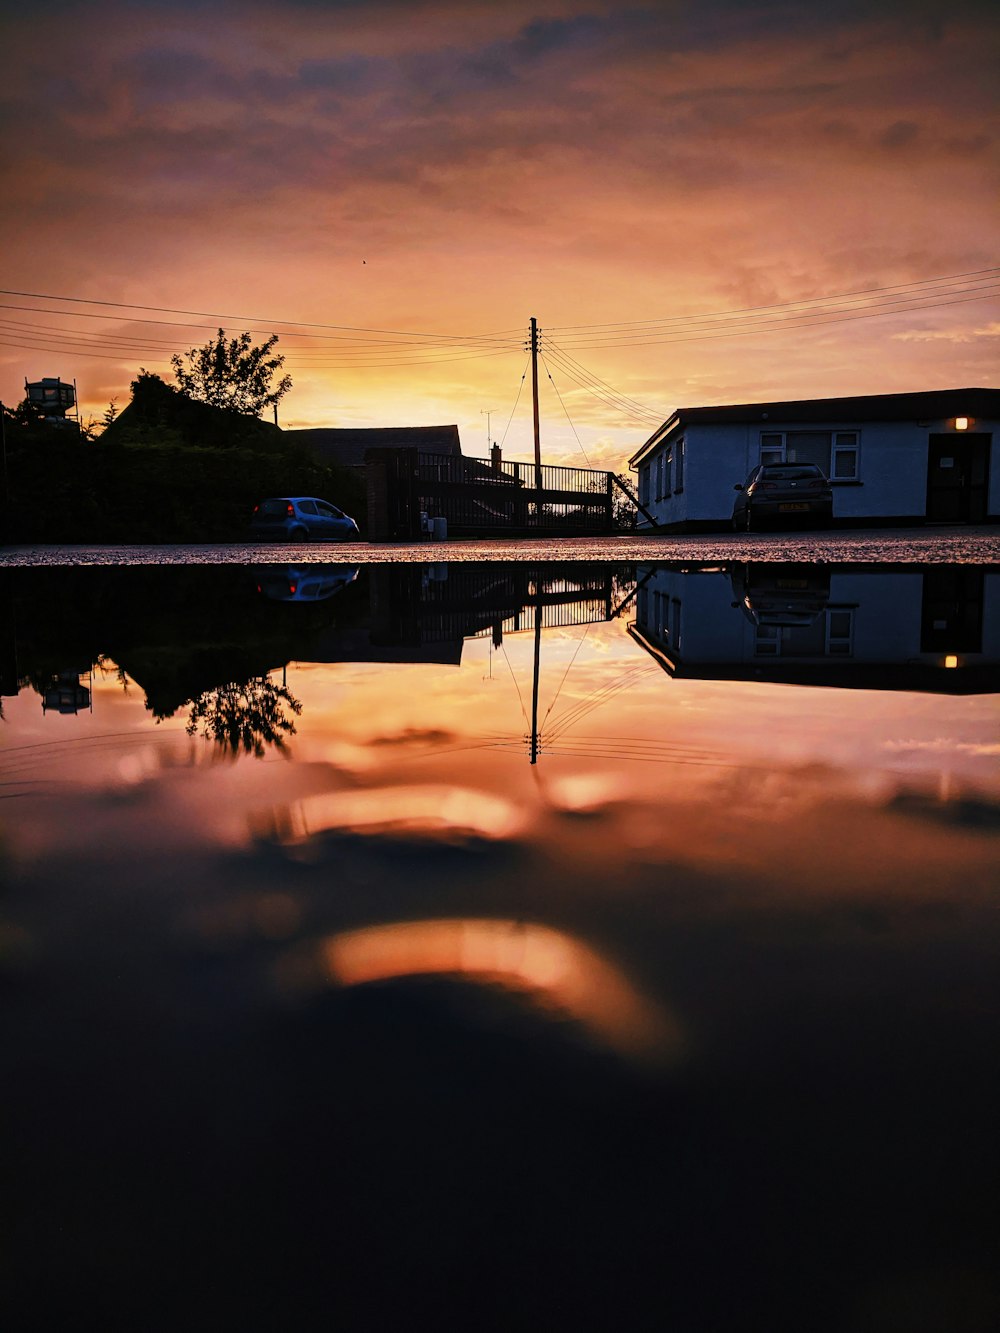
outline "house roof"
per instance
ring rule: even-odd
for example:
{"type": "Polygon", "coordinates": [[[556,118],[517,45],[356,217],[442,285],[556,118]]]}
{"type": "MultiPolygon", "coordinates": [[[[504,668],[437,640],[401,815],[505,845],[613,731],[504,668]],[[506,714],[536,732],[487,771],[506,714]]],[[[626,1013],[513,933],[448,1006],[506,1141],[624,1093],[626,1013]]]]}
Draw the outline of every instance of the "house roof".
{"type": "Polygon", "coordinates": [[[364,463],[367,450],[373,448],[393,448],[416,447],[420,452],[461,456],[458,425],[434,426],[366,428],[322,428],[287,430],[283,433],[290,441],[301,445],[319,462],[326,465],[359,466],[364,463]]]}
{"type": "Polygon", "coordinates": [[[959,415],[994,419],[1000,417],[1000,389],[972,387],[899,393],[685,408],[680,408],[651,435],[629,461],[633,465],[653,446],[677,430],[693,424],[760,424],[763,420],[777,427],[782,422],[811,423],[939,420],[959,415]]]}

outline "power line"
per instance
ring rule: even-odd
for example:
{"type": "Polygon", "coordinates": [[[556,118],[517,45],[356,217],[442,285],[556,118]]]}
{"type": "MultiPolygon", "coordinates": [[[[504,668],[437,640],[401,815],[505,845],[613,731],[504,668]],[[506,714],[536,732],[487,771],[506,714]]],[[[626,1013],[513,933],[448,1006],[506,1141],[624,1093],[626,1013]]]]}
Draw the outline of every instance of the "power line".
{"type": "Polygon", "coordinates": [[[568,378],[581,388],[590,393],[602,403],[627,419],[642,424],[650,422],[658,424],[664,420],[664,415],[636,405],[629,399],[573,361],[554,344],[549,341],[548,345],[550,356],[568,378]]]}
{"type": "Polygon", "coordinates": [[[582,348],[647,346],[710,340],[834,324],[898,314],[906,314],[994,298],[1000,294],[1000,283],[993,282],[988,287],[977,289],[975,294],[948,295],[948,299],[934,300],[916,304],[893,302],[882,307],[855,313],[839,312],[830,317],[826,310],[791,312],[791,317],[753,317],[719,332],[702,331],[686,332],[681,330],[667,331],[664,337],[635,336],[622,339],[601,339],[568,343],[575,351],[582,348]],[[767,321],[756,327],[745,327],[757,318],[767,321]]]}
{"type": "Polygon", "coordinates": [[[591,466],[589,458],[573,423],[557,386],[556,385],[543,355],[540,354],[543,366],[562,407],[567,420],[576,439],[578,445],[584,457],[588,467],[591,466]]]}
{"type": "Polygon", "coordinates": [[[525,368],[520,380],[511,413],[501,441],[501,448],[505,441],[517,407],[527,374],[528,361],[526,361],[525,368]]]}
{"type": "Polygon", "coordinates": [[[558,344],[548,338],[547,345],[550,350],[555,352],[563,363],[572,367],[589,382],[612,393],[619,400],[635,409],[639,414],[654,417],[658,420],[663,420],[663,414],[660,410],[651,408],[607,383],[573,357],[558,344]]]}
{"type": "MultiPolygon", "coordinates": [[[[298,349],[306,353],[313,350],[347,356],[390,356],[411,354],[418,351],[452,351],[464,344],[435,341],[424,343],[410,343],[390,342],[380,339],[349,339],[336,336],[312,334],[296,330],[291,336],[310,339],[320,344],[317,348],[307,347],[298,349]]],[[[84,319],[107,321],[120,325],[124,323],[128,326],[145,325],[194,329],[213,333],[217,331],[216,326],[197,326],[178,321],[154,320],[126,320],[115,316],[72,311],[55,311],[33,306],[23,306],[10,303],[0,303],[0,310],[11,310],[84,319]]],[[[515,350],[519,345],[517,339],[484,338],[465,344],[470,350],[491,346],[504,350],[515,350]]],[[[86,329],[76,329],[76,333],[86,333],[86,329]]],[[[175,347],[176,342],[161,345],[175,347]]],[[[251,330],[259,333],[265,330],[251,330]]]]}
{"type": "Polygon", "coordinates": [[[993,266],[986,268],[905,283],[865,289],[856,289],[826,297],[800,298],[789,301],[719,312],[709,312],[688,316],[661,317],[648,320],[625,321],[617,323],[562,326],[550,326],[550,332],[576,332],[590,330],[609,330],[639,326],[650,326],[681,321],[722,318],[771,310],[788,309],[797,305],[831,304],[859,297],[871,297],[877,294],[943,284],[949,284],[990,275],[1000,274],[1000,268],[993,266]]]}
{"type": "MultiPolygon", "coordinates": [[[[356,362],[322,362],[302,361],[292,352],[285,358],[292,369],[298,366],[307,371],[380,369],[386,371],[399,367],[444,365],[464,361],[510,355],[517,349],[513,348],[479,352],[454,350],[458,353],[450,356],[424,356],[407,360],[356,362]]],[[[47,352],[51,354],[93,357],[122,362],[132,355],[142,357],[151,364],[170,365],[169,358],[145,355],[145,348],[130,346],[115,356],[84,349],[95,344],[79,343],[68,338],[27,334],[18,336],[16,341],[0,341],[0,345],[22,350],[47,352]]],[[[105,341],[96,345],[107,348],[123,345],[105,341]]]]}
{"type": "MultiPolygon", "coordinates": [[[[474,342],[484,338],[501,336],[497,334],[467,335],[440,334],[371,328],[325,323],[219,313],[133,303],[127,303],[62,295],[57,295],[0,288],[0,294],[37,300],[58,301],[75,304],[94,305],[109,308],[171,314],[191,315],[200,318],[208,318],[233,322],[262,324],[269,326],[277,324],[302,328],[313,328],[372,334],[377,333],[400,337],[466,342],[474,342]]],[[[519,330],[503,330],[502,334],[516,334],[519,330]]]]}

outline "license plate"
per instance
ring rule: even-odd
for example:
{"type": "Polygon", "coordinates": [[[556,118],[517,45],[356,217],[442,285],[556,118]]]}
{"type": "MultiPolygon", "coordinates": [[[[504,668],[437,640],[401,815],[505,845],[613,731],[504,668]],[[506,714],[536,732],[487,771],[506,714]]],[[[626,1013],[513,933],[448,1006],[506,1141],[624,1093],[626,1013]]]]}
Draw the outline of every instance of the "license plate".
{"type": "Polygon", "coordinates": [[[809,507],[808,503],[782,503],[778,505],[779,512],[804,511],[808,511],[809,507]]]}

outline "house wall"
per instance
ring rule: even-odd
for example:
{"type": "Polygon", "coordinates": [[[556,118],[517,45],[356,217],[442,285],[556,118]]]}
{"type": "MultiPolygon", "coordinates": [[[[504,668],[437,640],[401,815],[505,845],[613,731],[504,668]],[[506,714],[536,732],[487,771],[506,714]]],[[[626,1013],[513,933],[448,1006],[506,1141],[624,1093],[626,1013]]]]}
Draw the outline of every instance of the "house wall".
{"type": "MultiPolygon", "coordinates": [[[[692,424],[656,448],[642,466],[649,465],[651,481],[647,508],[656,520],[655,528],[680,529],[690,526],[729,527],[737,482],[742,483],[759,460],[761,434],[765,431],[858,431],[860,446],[858,480],[849,482],[834,481],[834,521],[849,524],[881,519],[922,521],[926,513],[929,436],[954,433],[951,420],[938,419],[924,422],[884,422],[828,421],[824,423],[771,420],[749,424],[692,424]],[[669,445],[682,438],[685,442],[684,490],[657,501],[655,481],[657,458],[669,445]]],[[[1000,421],[976,420],[973,431],[991,435],[987,516],[992,520],[1000,519],[1000,421]]],[[[640,515],[638,528],[650,530],[652,526],[640,515]]]]}

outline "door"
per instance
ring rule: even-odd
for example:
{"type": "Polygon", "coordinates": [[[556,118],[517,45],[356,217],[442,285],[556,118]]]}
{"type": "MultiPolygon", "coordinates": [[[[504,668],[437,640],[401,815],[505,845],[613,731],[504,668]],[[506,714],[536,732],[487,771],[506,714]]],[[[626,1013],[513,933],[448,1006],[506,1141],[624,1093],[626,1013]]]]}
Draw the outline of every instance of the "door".
{"type": "Polygon", "coordinates": [[[921,652],[956,653],[977,653],[982,651],[984,572],[982,567],[941,565],[925,569],[923,576],[921,635],[921,652]]]}
{"type": "Polygon", "coordinates": [[[927,497],[926,515],[929,522],[950,523],[977,523],[985,521],[986,511],[990,434],[930,435],[929,440],[927,497]]]}

